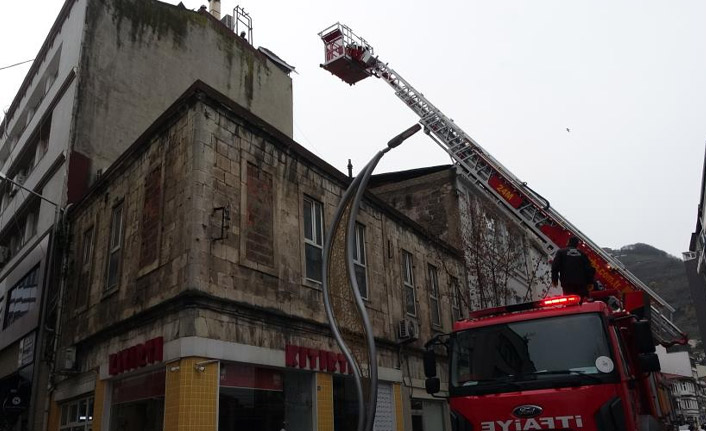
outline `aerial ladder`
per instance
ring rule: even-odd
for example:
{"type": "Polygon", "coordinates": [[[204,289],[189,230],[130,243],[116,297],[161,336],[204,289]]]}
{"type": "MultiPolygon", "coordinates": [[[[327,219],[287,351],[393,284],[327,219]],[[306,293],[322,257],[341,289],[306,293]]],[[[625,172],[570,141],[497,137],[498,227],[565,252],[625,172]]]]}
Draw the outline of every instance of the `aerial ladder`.
{"type": "Polygon", "coordinates": [[[624,265],[597,245],[550,206],[549,202],[516,177],[449,118],[395,71],[377,57],[372,46],[345,25],[338,22],[319,33],[325,48],[325,62],[320,66],[351,85],[371,76],[381,79],[393,88],[397,97],[417,114],[426,134],[452,158],[460,175],[488,194],[500,205],[510,212],[521,224],[538,238],[549,257],[565,245],[569,237],[574,236],[580,240],[580,248],[587,256],[596,270],[596,279],[608,290],[616,289],[627,296],[641,291],[656,304],[645,308],[645,312],[651,320],[655,337],[662,345],[685,344],[688,338],[662,312],[673,313],[674,309],[651,289],[626,269],[624,265]]]}

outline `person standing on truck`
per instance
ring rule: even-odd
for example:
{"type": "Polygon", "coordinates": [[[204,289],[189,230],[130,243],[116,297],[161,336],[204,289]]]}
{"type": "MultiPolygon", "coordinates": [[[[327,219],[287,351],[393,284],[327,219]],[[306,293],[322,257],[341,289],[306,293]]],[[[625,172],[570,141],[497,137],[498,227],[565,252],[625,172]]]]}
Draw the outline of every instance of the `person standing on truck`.
{"type": "Polygon", "coordinates": [[[552,264],[551,276],[552,278],[552,284],[555,288],[560,280],[564,295],[575,294],[585,297],[589,297],[589,285],[593,284],[595,270],[592,266],[588,258],[578,247],[579,241],[577,237],[570,237],[566,248],[561,249],[557,252],[552,264]]]}

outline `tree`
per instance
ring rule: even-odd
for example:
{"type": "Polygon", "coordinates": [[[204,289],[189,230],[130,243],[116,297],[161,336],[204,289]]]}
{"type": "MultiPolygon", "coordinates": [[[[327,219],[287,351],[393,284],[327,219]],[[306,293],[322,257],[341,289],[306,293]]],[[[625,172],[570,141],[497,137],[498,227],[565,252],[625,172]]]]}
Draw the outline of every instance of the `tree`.
{"type": "Polygon", "coordinates": [[[485,196],[473,195],[469,193],[462,203],[461,226],[462,244],[467,274],[468,289],[461,289],[460,300],[469,309],[480,309],[527,301],[546,295],[549,287],[549,270],[548,259],[545,253],[533,245],[526,232],[493,202],[485,196]]]}

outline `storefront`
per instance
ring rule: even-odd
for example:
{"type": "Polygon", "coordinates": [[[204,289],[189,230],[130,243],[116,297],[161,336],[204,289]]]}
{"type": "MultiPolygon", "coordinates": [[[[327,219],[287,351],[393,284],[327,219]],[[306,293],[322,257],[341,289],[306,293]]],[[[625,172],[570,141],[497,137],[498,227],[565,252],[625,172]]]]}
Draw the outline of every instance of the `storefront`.
{"type": "MultiPolygon", "coordinates": [[[[266,349],[221,341],[191,338],[174,340],[163,344],[160,336],[109,354],[98,373],[86,373],[83,384],[75,378],[64,381],[59,388],[57,423],[49,430],[70,431],[160,431],[164,429],[178,429],[187,418],[215,431],[231,431],[244,429],[280,431],[354,431],[357,423],[357,402],[354,381],[342,356],[332,351],[286,345],[284,350],[266,349]],[[220,357],[195,356],[197,352],[218,351],[220,357]],[[174,357],[175,352],[189,356],[174,357]]],[[[377,402],[376,431],[397,431],[403,429],[400,371],[382,367],[377,402]]]]}

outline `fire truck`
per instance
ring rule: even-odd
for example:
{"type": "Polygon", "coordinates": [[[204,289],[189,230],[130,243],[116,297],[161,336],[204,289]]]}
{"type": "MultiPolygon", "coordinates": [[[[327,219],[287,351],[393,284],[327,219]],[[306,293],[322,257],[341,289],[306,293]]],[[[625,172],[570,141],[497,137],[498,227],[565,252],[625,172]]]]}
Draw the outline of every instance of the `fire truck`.
{"type": "Polygon", "coordinates": [[[608,290],[615,290],[626,294],[638,292],[651,302],[645,309],[645,318],[650,320],[655,339],[664,346],[687,343],[687,336],[674,325],[669,317],[674,310],[669,304],[631,273],[616,259],[591,240],[550,206],[548,201],[516,177],[391,67],[376,56],[373,46],[342,23],[336,23],[318,34],[324,44],[324,62],[321,67],[351,85],[371,76],[384,80],[394,91],[396,96],[419,117],[419,122],[427,135],[453,159],[459,173],[515,218],[518,224],[535,236],[550,258],[559,249],[565,246],[569,237],[577,237],[580,241],[579,247],[588,257],[596,271],[596,280],[608,290]]]}
{"type": "Polygon", "coordinates": [[[440,381],[437,375],[436,350],[443,345],[448,361],[448,397],[453,431],[595,430],[600,431],[648,431],[664,429],[670,409],[666,391],[660,384],[659,363],[649,321],[641,318],[642,293],[627,294],[624,303],[617,299],[618,291],[593,292],[590,299],[573,296],[557,296],[533,302],[475,311],[467,319],[456,322],[452,333],[435,337],[427,344],[424,359],[427,392],[434,395],[440,391],[440,381]]]}
{"type": "Polygon", "coordinates": [[[606,290],[591,292],[591,298],[560,296],[533,302],[475,311],[467,319],[456,322],[452,333],[433,338],[427,345],[424,358],[427,391],[435,395],[440,389],[436,358],[440,346],[445,346],[449,372],[448,399],[455,431],[595,430],[606,431],[648,431],[661,429],[670,410],[668,396],[662,385],[655,343],[666,346],[686,343],[687,337],[668,318],[674,309],[607,252],[597,245],[550,206],[549,202],[515,176],[385,62],[379,59],[371,45],[345,25],[337,23],[318,33],[324,44],[325,62],[320,66],[350,85],[372,76],[386,82],[402,102],[416,114],[426,134],[454,160],[458,172],[514,217],[518,224],[534,235],[550,258],[573,236],[580,240],[579,247],[588,257],[596,271],[596,279],[606,290]]]}

